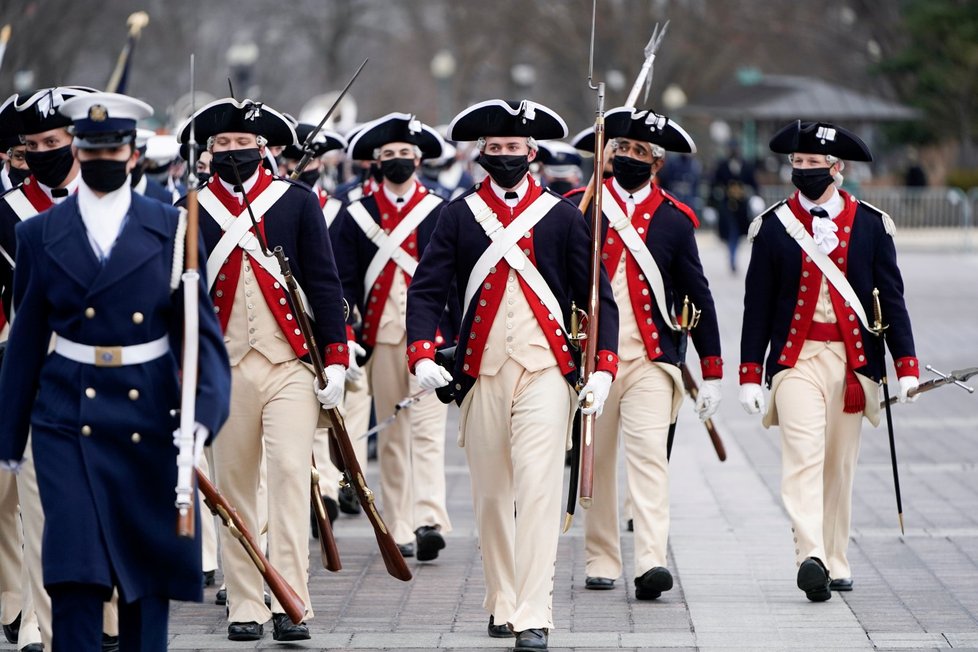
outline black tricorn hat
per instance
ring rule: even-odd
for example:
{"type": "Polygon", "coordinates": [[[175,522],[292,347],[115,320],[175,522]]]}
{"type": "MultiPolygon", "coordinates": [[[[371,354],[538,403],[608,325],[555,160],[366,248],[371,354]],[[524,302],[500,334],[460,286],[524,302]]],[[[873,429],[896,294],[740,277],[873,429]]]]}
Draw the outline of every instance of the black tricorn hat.
{"type": "Polygon", "coordinates": [[[509,101],[494,99],[481,102],[466,109],[454,117],[449,126],[446,137],[450,140],[459,141],[475,141],[483,137],[531,137],[537,140],[550,140],[565,138],[568,133],[566,123],[557,113],[545,106],[529,100],[509,101]]]}
{"type": "Polygon", "coordinates": [[[296,144],[296,135],[291,123],[284,115],[262,103],[247,99],[240,102],[231,98],[223,98],[210,103],[198,110],[183,124],[178,132],[178,138],[181,143],[189,142],[191,120],[194,124],[195,140],[205,144],[208,138],[221,133],[234,132],[250,133],[266,137],[270,146],[286,146],[296,144]]]}
{"type": "MultiPolygon", "coordinates": [[[[179,147],[179,157],[185,161],[189,162],[190,147],[188,142],[182,142],[179,147]]],[[[200,154],[205,148],[205,144],[198,141],[195,148],[195,155],[194,160],[196,161],[200,159],[200,154]]]]}
{"type": "MultiPolygon", "coordinates": [[[[332,150],[345,149],[348,144],[346,139],[341,135],[333,131],[321,129],[310,146],[314,157],[317,158],[332,150]]],[[[304,154],[302,147],[311,132],[315,129],[315,125],[300,122],[295,125],[295,130],[297,138],[297,145],[286,146],[282,153],[283,158],[300,161],[304,154]]]]}
{"type": "Polygon", "coordinates": [[[353,160],[374,160],[374,149],[393,142],[404,142],[416,145],[421,149],[423,159],[436,159],[442,155],[443,139],[432,127],[424,124],[413,115],[405,113],[391,113],[362,126],[350,140],[348,151],[353,160]]]}
{"type": "Polygon", "coordinates": [[[535,161],[540,163],[545,166],[552,167],[563,168],[576,166],[580,167],[583,162],[581,154],[572,146],[562,141],[542,141],[538,143],[539,148],[535,161]]]}
{"type": "Polygon", "coordinates": [[[593,156],[594,152],[595,134],[593,126],[589,126],[578,133],[571,139],[571,145],[576,149],[581,152],[583,156],[593,156]]]}
{"type": "Polygon", "coordinates": [[[52,129],[68,127],[72,124],[72,120],[59,112],[60,106],[66,101],[76,96],[98,91],[92,88],[81,86],[65,86],[40,89],[27,96],[14,96],[13,103],[19,117],[19,123],[18,127],[20,135],[29,135],[41,133],[52,129]]]}
{"type": "Polygon", "coordinates": [[[696,153],[696,146],[689,134],[675,121],[665,116],[653,112],[625,107],[618,107],[605,112],[605,132],[608,139],[621,137],[644,142],[648,142],[661,147],[667,151],[682,153],[696,153]]]}
{"type": "Polygon", "coordinates": [[[15,93],[5,100],[0,107],[0,149],[4,152],[21,144],[20,135],[21,131],[20,126],[20,117],[14,106],[17,96],[15,93]]]}
{"type": "Polygon", "coordinates": [[[852,132],[825,122],[804,122],[796,120],[778,131],[771,140],[769,146],[773,152],[782,154],[805,153],[829,155],[848,161],[872,161],[872,155],[866,144],[852,132]]]}

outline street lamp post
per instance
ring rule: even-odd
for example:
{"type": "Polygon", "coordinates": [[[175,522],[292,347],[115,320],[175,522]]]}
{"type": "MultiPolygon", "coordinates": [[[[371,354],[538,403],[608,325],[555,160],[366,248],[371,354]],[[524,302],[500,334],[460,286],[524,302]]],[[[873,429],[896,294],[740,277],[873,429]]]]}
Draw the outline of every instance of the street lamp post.
{"type": "Polygon", "coordinates": [[[246,97],[253,97],[258,95],[259,90],[257,86],[252,87],[252,76],[254,64],[258,59],[260,51],[258,45],[249,39],[237,41],[231,45],[226,54],[226,58],[234,85],[235,93],[239,99],[246,97]]]}
{"type": "Polygon", "coordinates": [[[437,52],[432,59],[430,65],[431,74],[436,80],[438,88],[439,105],[438,110],[439,122],[443,124],[449,121],[452,114],[452,104],[451,82],[456,70],[456,61],[452,53],[445,48],[437,52]]]}

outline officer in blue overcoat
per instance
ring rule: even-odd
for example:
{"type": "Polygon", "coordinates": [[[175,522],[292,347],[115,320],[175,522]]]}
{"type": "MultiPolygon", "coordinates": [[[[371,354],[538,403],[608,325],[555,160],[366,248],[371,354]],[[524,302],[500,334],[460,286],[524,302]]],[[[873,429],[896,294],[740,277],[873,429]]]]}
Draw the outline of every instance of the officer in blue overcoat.
{"type": "MultiPolygon", "coordinates": [[[[25,456],[33,453],[46,522],[42,547],[44,583],[53,600],[53,650],[101,650],[101,609],[115,587],[119,591],[120,650],[165,650],[169,599],[201,600],[200,541],[176,536],[174,496],[177,472],[173,433],[178,423],[171,411],[179,406],[179,364],[183,323],[182,293],[174,291],[184,262],[180,211],[132,192],[128,177],[137,159],[133,144],[136,121],[153,113],[147,104],[118,94],[96,93],[65,102],[60,110],[74,120],[74,147],[82,175],[78,193],[37,218],[18,225],[14,302],[16,315],[0,380],[6,400],[0,419],[0,462],[14,471],[25,456]],[[32,453],[24,451],[31,431],[32,453]]],[[[196,410],[196,431],[206,438],[217,432],[229,414],[230,371],[221,333],[202,279],[199,309],[199,375],[196,410]]]]}

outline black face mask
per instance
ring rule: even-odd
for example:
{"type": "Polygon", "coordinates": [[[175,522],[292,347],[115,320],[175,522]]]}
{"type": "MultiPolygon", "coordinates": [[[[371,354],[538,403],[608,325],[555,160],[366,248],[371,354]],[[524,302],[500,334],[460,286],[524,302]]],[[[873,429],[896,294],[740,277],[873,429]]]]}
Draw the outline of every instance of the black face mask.
{"type": "Polygon", "coordinates": [[[400,184],[405,182],[412,177],[415,171],[415,163],[414,159],[400,158],[395,158],[380,162],[381,170],[384,178],[395,184],[400,184]]]}
{"type": "Polygon", "coordinates": [[[614,176],[612,171],[606,169],[602,171],[602,179],[605,180],[612,178],[614,176]]]}
{"type": "Polygon", "coordinates": [[[307,185],[311,188],[315,186],[318,181],[320,177],[320,172],[317,170],[310,171],[306,171],[299,174],[298,180],[303,183],[307,185]]]}
{"type": "Polygon", "coordinates": [[[25,152],[25,160],[31,172],[40,183],[50,188],[55,188],[64,182],[72,168],[74,161],[70,144],[60,148],[41,152],[31,151],[25,152]]]}
{"type": "Polygon", "coordinates": [[[623,188],[627,190],[632,190],[638,188],[650,180],[652,173],[652,163],[640,161],[629,156],[615,155],[612,162],[614,177],[623,188]]]}
{"type": "Polygon", "coordinates": [[[503,188],[514,188],[528,172],[529,167],[528,155],[493,155],[481,154],[477,162],[484,168],[495,183],[503,188]]]}
{"type": "Polygon", "coordinates": [[[242,182],[247,181],[257,170],[263,159],[260,154],[258,148],[243,149],[214,152],[210,166],[214,174],[224,181],[230,184],[237,184],[237,179],[231,159],[233,157],[242,182]]]}
{"type": "Polygon", "coordinates": [[[129,174],[126,168],[128,161],[122,160],[94,159],[80,163],[82,179],[88,187],[97,192],[108,193],[116,190],[123,186],[129,174]]]}
{"type": "Polygon", "coordinates": [[[830,172],[830,168],[821,168],[797,169],[793,169],[791,178],[792,182],[804,196],[813,201],[821,197],[834,180],[830,172]]]}
{"type": "Polygon", "coordinates": [[[21,183],[31,174],[30,169],[19,169],[12,166],[8,168],[8,176],[12,187],[15,187],[21,183]]]}
{"type": "Polygon", "coordinates": [[[547,187],[554,192],[561,195],[563,195],[576,187],[571,182],[562,180],[557,180],[549,182],[547,187]]]}

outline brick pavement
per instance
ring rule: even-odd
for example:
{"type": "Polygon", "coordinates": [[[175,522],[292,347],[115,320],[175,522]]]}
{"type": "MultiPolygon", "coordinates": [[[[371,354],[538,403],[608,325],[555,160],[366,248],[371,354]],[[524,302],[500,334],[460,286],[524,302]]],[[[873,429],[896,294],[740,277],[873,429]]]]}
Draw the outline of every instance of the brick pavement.
{"type": "MultiPolygon", "coordinates": [[[[736,373],[743,279],[728,273],[724,248],[706,234],[699,245],[719,307],[728,371],[718,423],[728,451],[728,461],[720,464],[688,403],[681,414],[673,460],[670,566],[677,580],[675,589],[653,603],[636,603],[631,590],[631,541],[624,533],[626,579],[610,592],[585,591],[580,519],[560,543],[554,601],[556,628],[551,637],[551,650],[769,650],[978,649],[978,398],[951,387],[932,392],[913,405],[894,407],[907,533],[899,536],[885,427],[865,428],[856,483],[851,553],[856,591],[820,604],[809,603],[795,586],[788,521],[779,501],[779,436],[743,413],[737,401],[736,373]]],[[[203,605],[175,604],[171,620],[171,650],[307,649],[312,650],[505,650],[512,644],[485,636],[486,615],[482,608],[483,585],[464,456],[455,445],[451,421],[447,450],[449,506],[455,528],[437,563],[410,563],[416,578],[405,584],[387,576],[365,518],[341,517],[335,528],[344,570],[332,575],[313,564],[312,598],[317,617],[310,624],[314,639],[304,644],[276,645],[269,631],[259,644],[227,642],[224,608],[213,605],[213,588],[203,605]]],[[[975,305],[978,255],[939,253],[901,244],[897,236],[920,360],[944,370],[978,365],[978,309],[975,305]]],[[[367,478],[376,487],[376,470],[371,464],[367,478]]],[[[746,244],[740,254],[746,267],[746,244]]]]}

